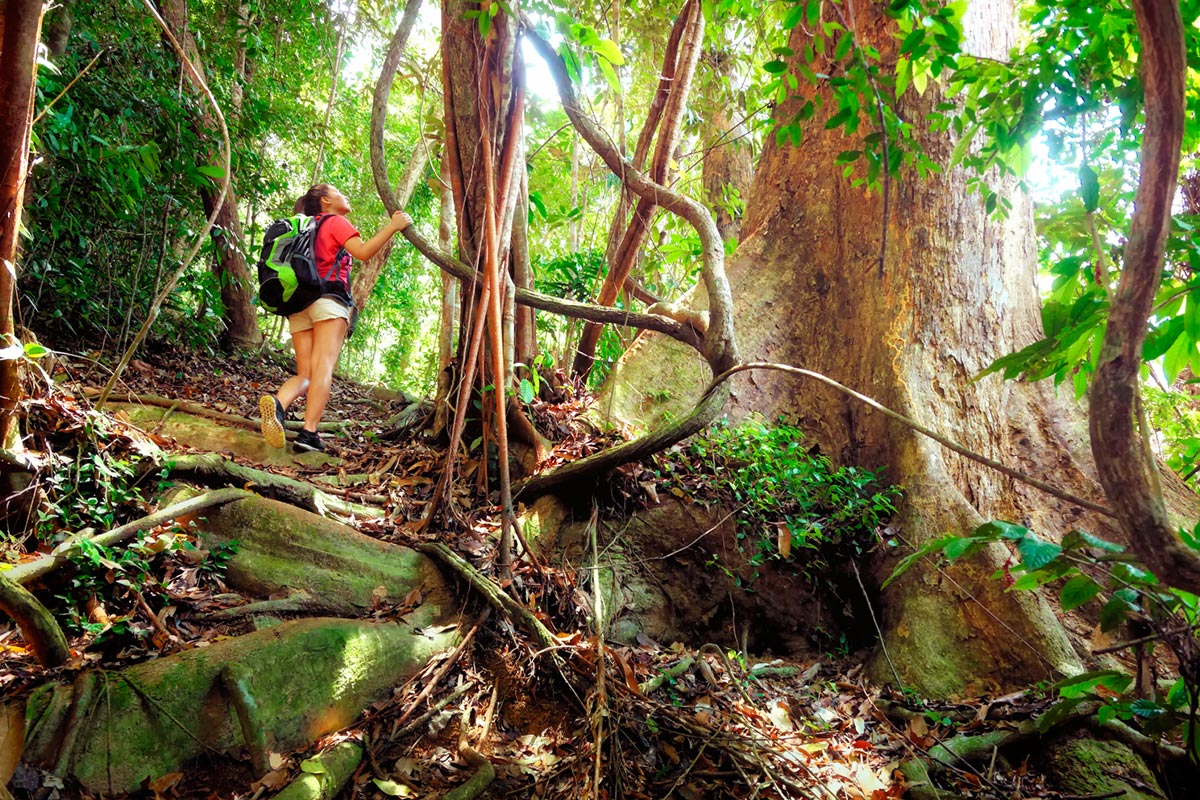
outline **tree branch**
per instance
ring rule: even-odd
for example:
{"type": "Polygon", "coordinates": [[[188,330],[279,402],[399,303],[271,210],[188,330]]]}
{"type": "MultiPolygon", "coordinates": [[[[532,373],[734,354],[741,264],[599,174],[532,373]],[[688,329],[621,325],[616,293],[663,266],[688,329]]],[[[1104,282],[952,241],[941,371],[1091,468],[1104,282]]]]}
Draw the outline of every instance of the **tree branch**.
{"type": "Polygon", "coordinates": [[[1121,275],[1107,325],[1098,368],[1089,399],[1089,432],[1099,478],[1134,552],[1165,584],[1200,593],[1200,557],[1185,545],[1170,525],[1152,454],[1137,430],[1137,411],[1140,401],[1141,353],[1153,300],[1160,278],[1178,172],[1185,119],[1184,87],[1187,64],[1179,5],[1173,0],[1135,0],[1133,5],[1141,39],[1140,70],[1145,93],[1145,125],[1139,181],[1121,275]]]}

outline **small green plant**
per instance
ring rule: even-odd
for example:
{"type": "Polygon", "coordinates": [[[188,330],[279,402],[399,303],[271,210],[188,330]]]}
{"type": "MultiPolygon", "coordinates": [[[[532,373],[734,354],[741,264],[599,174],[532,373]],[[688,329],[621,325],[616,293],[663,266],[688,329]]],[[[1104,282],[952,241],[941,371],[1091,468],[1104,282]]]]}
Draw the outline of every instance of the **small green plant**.
{"type": "Polygon", "coordinates": [[[787,425],[769,426],[754,418],[732,425],[722,422],[692,441],[683,465],[674,464],[661,470],[664,474],[676,470],[706,472],[708,487],[738,506],[738,537],[753,566],[788,557],[780,552],[805,551],[803,572],[813,578],[836,559],[856,557],[873,544],[876,531],[894,514],[903,493],[898,486],[884,484],[875,472],[855,467],[834,467],[827,458],[804,449],[802,431],[787,425]]]}
{"type": "Polygon", "coordinates": [[[239,548],[239,542],[235,539],[228,542],[218,544],[209,550],[198,566],[198,574],[208,578],[223,578],[230,562],[237,553],[239,548]]]}
{"type": "Polygon", "coordinates": [[[98,450],[81,450],[77,458],[44,478],[43,487],[49,501],[40,513],[36,528],[39,538],[50,541],[58,531],[77,531],[87,528],[105,532],[118,524],[125,511],[131,509],[144,500],[138,485],[139,475],[135,462],[98,450]]]}

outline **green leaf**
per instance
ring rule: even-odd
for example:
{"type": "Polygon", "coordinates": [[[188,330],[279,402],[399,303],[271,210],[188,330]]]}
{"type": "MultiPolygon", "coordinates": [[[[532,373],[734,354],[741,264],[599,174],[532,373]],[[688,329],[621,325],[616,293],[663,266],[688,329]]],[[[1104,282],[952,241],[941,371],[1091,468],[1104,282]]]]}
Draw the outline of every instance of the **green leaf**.
{"type": "Polygon", "coordinates": [[[1099,622],[1102,631],[1109,632],[1120,626],[1126,619],[1129,612],[1134,610],[1133,605],[1117,593],[1102,608],[1099,615],[1099,622]]]}
{"type": "Polygon", "coordinates": [[[1083,700],[1075,698],[1063,700],[1051,706],[1047,711],[1036,718],[1035,725],[1039,732],[1045,733],[1053,729],[1061,722],[1067,718],[1070,714],[1083,700]]]}
{"type": "Polygon", "coordinates": [[[1179,678],[1172,686],[1167,695],[1166,702],[1172,708],[1179,709],[1188,704],[1190,699],[1187,687],[1187,683],[1185,679],[1179,678]]]}
{"type": "Polygon", "coordinates": [[[24,345],[23,350],[25,357],[32,359],[37,359],[47,355],[52,351],[40,344],[35,342],[29,342],[24,345]]]}
{"type": "Polygon", "coordinates": [[[524,378],[520,380],[519,387],[519,395],[524,403],[531,403],[535,397],[535,393],[533,385],[529,380],[524,378]]]}
{"type": "Polygon", "coordinates": [[[1096,686],[1102,686],[1116,693],[1122,693],[1127,690],[1132,681],[1131,676],[1116,670],[1097,670],[1066,678],[1055,683],[1048,687],[1049,691],[1058,691],[1063,698],[1081,698],[1093,694],[1096,686]]]}
{"type": "Polygon", "coordinates": [[[920,96],[923,96],[927,88],[929,73],[925,68],[917,69],[915,66],[912,71],[912,84],[920,96]]]}
{"type": "Polygon", "coordinates": [[[1041,540],[1031,533],[1020,540],[1017,545],[1017,549],[1022,558],[1022,563],[1028,570],[1036,570],[1042,568],[1061,555],[1062,549],[1059,545],[1041,540]]]}
{"type": "Polygon", "coordinates": [[[1073,550],[1088,547],[1095,548],[1115,553],[1123,552],[1126,548],[1121,545],[1105,540],[1086,532],[1078,530],[1072,530],[1063,537],[1062,546],[1064,550],[1073,550]]]}
{"type": "Polygon", "coordinates": [[[1064,611],[1073,610],[1083,605],[1095,597],[1103,588],[1088,575],[1076,575],[1065,583],[1060,593],[1060,601],[1064,611]]]}
{"type": "Polygon", "coordinates": [[[911,82],[912,70],[911,62],[905,57],[899,57],[896,63],[895,72],[895,95],[897,99],[901,98],[911,82]]]}
{"type": "Polygon", "coordinates": [[[772,61],[768,62],[763,65],[763,69],[770,74],[780,74],[786,71],[788,65],[784,61],[777,59],[772,61]]]}
{"type": "Polygon", "coordinates": [[[323,774],[327,771],[325,766],[318,758],[311,758],[301,762],[300,767],[302,772],[313,774],[323,774]]]}
{"type": "Polygon", "coordinates": [[[835,160],[834,164],[840,164],[851,163],[858,160],[862,154],[862,150],[850,150],[839,153],[835,160]]]}
{"type": "Polygon", "coordinates": [[[1168,384],[1172,384],[1185,367],[1187,367],[1195,349],[1193,341],[1186,336],[1179,336],[1167,351],[1163,358],[1163,370],[1168,384]]]}
{"type": "Polygon", "coordinates": [[[393,781],[373,778],[373,782],[380,792],[389,796],[408,796],[413,792],[410,788],[402,784],[397,783],[393,781]]]}
{"type": "Polygon", "coordinates": [[[1109,721],[1113,720],[1117,715],[1117,710],[1113,705],[1105,704],[1098,709],[1097,716],[1098,720],[1102,725],[1109,721]]]}
{"type": "Polygon", "coordinates": [[[1089,212],[1096,211],[1099,205],[1099,178],[1097,173],[1089,166],[1085,164],[1080,167],[1078,172],[1080,183],[1079,193],[1085,208],[1089,212]]]}
{"type": "Polygon", "coordinates": [[[976,528],[973,534],[976,538],[985,539],[992,541],[999,539],[1018,541],[1030,535],[1029,529],[1019,525],[1000,520],[991,520],[976,528]]]}
{"type": "Polygon", "coordinates": [[[970,537],[956,537],[945,544],[942,549],[945,556],[948,560],[953,561],[978,549],[982,541],[978,539],[970,537]]]}
{"type": "Polygon", "coordinates": [[[835,48],[834,55],[834,61],[840,61],[850,51],[854,43],[853,35],[848,32],[844,32],[840,37],[835,48]]]}
{"type": "Polygon", "coordinates": [[[804,5],[798,4],[790,8],[784,18],[782,25],[783,30],[790,30],[796,26],[803,18],[806,10],[804,5]]]}
{"type": "Polygon", "coordinates": [[[904,39],[901,44],[899,53],[904,54],[911,53],[923,40],[926,34],[926,29],[919,27],[912,30],[904,39]]]}
{"type": "Polygon", "coordinates": [[[540,193],[535,191],[536,192],[530,192],[528,196],[529,201],[536,209],[543,219],[548,216],[546,207],[540,193]]]}
{"type": "Polygon", "coordinates": [[[601,58],[597,62],[601,72],[604,76],[610,89],[616,94],[621,94],[621,85],[617,75],[612,65],[608,60],[601,58]]]}
{"type": "Polygon", "coordinates": [[[220,167],[212,165],[201,165],[196,168],[198,172],[208,177],[218,180],[223,179],[225,175],[225,171],[220,167]]]}
{"type": "Polygon", "coordinates": [[[593,50],[600,58],[618,66],[623,65],[625,61],[618,45],[612,39],[601,39],[592,46],[593,50]]]}
{"type": "Polygon", "coordinates": [[[1146,719],[1160,716],[1166,713],[1166,709],[1155,701],[1145,698],[1141,698],[1136,700],[1131,704],[1130,709],[1134,715],[1146,719]]]}
{"type": "Polygon", "coordinates": [[[828,120],[825,124],[825,129],[829,130],[837,127],[848,121],[853,113],[850,108],[843,108],[828,120]]]}
{"type": "Polygon", "coordinates": [[[1038,588],[1043,582],[1042,578],[1038,573],[1030,572],[1022,575],[1012,584],[1011,589],[1014,591],[1028,591],[1038,588]]]}

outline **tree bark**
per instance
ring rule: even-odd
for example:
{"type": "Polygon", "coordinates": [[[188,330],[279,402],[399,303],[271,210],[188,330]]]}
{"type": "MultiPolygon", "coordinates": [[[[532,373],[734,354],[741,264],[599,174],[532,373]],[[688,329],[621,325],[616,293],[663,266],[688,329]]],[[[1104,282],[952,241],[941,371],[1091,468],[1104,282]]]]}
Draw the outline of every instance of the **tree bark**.
{"type": "MultiPolygon", "coordinates": [[[[713,212],[721,237],[726,242],[737,239],[742,213],[729,205],[727,194],[734,193],[745,202],[753,176],[754,168],[750,147],[744,138],[747,132],[744,121],[734,118],[733,112],[743,116],[746,108],[728,93],[715,88],[711,93],[703,92],[709,100],[702,137],[703,154],[702,181],[706,203],[713,212]]],[[[727,53],[714,49],[705,54],[705,61],[709,68],[710,86],[720,87],[723,79],[731,79],[731,59],[727,53]]]]}
{"type": "MultiPolygon", "coordinates": [[[[0,116],[0,350],[21,344],[16,338],[13,306],[17,267],[18,239],[27,173],[36,75],[36,52],[44,7],[40,0],[3,0],[0,22],[0,106],[4,111],[0,116]]],[[[16,447],[18,439],[18,422],[16,410],[21,394],[19,375],[20,357],[11,353],[0,358],[0,449],[16,447]]]]}
{"type": "MultiPolygon", "coordinates": [[[[217,255],[214,271],[219,281],[222,300],[224,306],[226,329],[223,340],[227,347],[237,350],[257,348],[263,341],[255,310],[251,304],[252,290],[251,276],[241,245],[243,239],[236,198],[231,184],[214,223],[212,234],[217,255]]],[[[200,73],[204,71],[195,40],[187,25],[187,9],[183,0],[164,0],[161,6],[162,16],[183,49],[186,56],[200,73]]],[[[193,127],[200,140],[208,139],[219,126],[208,110],[198,107],[193,118],[193,127]]],[[[219,192],[205,188],[200,193],[206,215],[213,215],[219,192]]]]}
{"type": "MultiPolygon", "coordinates": [[[[791,364],[828,375],[982,454],[1053,482],[1081,497],[1100,500],[1080,407],[1048,385],[971,379],[995,359],[1042,337],[1029,199],[1016,196],[1008,221],[993,220],[966,187],[967,175],[955,169],[922,182],[914,177],[895,187],[883,278],[872,269],[880,255],[881,195],[853,188],[832,165],[837,153],[861,146],[815,121],[801,150],[768,139],[742,223],[742,241],[730,267],[742,348],[751,358],[791,364]]],[[[1022,522],[1044,537],[1057,537],[1075,526],[1112,536],[1111,525],[1099,516],[1062,503],[951,452],[830,389],[767,372],[734,378],[730,414],[783,418],[807,432],[809,443],[836,462],[878,469],[907,492],[896,528],[913,547],[948,533],[965,534],[988,518],[1022,522]]],[[[945,569],[925,564],[883,593],[883,644],[894,671],[879,657],[874,666],[877,676],[941,696],[964,690],[974,680],[1017,686],[1079,668],[1079,660],[1049,605],[1036,594],[1008,591],[990,575],[1010,559],[1008,549],[997,546],[972,562],[945,569]]],[[[642,335],[619,367],[603,406],[620,418],[652,427],[689,404],[706,377],[696,357],[656,336],[642,335]],[[679,376],[665,387],[671,398],[647,403],[647,396],[663,397],[663,375],[679,376]]],[[[1005,58],[1013,36],[1013,7],[1005,0],[972,5],[964,20],[970,53],[1005,58]]],[[[896,51],[889,25],[874,8],[858,10],[858,41],[878,47],[887,61],[896,51]]],[[[940,99],[933,85],[923,98],[911,92],[900,101],[901,118],[917,120],[940,99]]],[[[922,143],[935,160],[946,162],[954,144],[946,137],[926,135],[922,143]]],[[[794,98],[780,105],[775,118],[790,121],[804,98],[794,98]]],[[[799,54],[806,45],[799,28],[790,46],[799,54]]]]}

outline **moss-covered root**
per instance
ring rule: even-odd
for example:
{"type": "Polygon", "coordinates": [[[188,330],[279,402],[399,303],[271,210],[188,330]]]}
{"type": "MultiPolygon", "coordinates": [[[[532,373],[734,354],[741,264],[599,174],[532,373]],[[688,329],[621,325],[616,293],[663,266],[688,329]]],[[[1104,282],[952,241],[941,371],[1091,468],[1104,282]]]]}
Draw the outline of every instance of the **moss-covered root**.
{"type": "Polygon", "coordinates": [[[411,625],[424,627],[439,624],[455,612],[457,605],[440,569],[432,560],[408,548],[382,542],[362,534],[345,525],[278,501],[251,496],[208,512],[200,523],[200,539],[206,549],[237,541],[236,553],[228,564],[226,583],[242,592],[260,596],[289,595],[289,600],[300,601],[302,592],[329,615],[360,617],[380,601],[396,603],[417,590],[423,602],[405,619],[411,625]]]}
{"type": "Polygon", "coordinates": [[[1084,730],[1050,743],[1045,750],[1045,774],[1051,777],[1052,787],[1066,794],[1081,796],[1105,796],[1124,791],[1122,800],[1159,800],[1166,796],[1144,761],[1123,742],[1093,738],[1084,730]]]}
{"type": "Polygon", "coordinates": [[[464,759],[476,771],[465,783],[446,793],[443,800],[472,800],[478,796],[492,783],[496,774],[494,766],[486,757],[469,748],[462,748],[461,753],[464,759]]]}
{"type": "Polygon", "coordinates": [[[16,621],[23,638],[33,651],[39,663],[47,669],[60,667],[70,659],[70,650],[64,634],[48,610],[26,589],[0,574],[0,610],[6,613],[16,621]]]}
{"type": "Polygon", "coordinates": [[[275,796],[275,800],[332,800],[354,773],[362,759],[363,751],[361,746],[355,742],[344,741],[326,750],[306,762],[308,769],[275,796]]]}
{"type": "Polygon", "coordinates": [[[144,663],[119,672],[96,672],[90,703],[83,703],[80,688],[48,683],[30,695],[26,709],[25,761],[57,769],[62,777],[73,777],[94,794],[134,792],[145,780],[178,771],[199,755],[217,756],[246,747],[261,754],[265,747],[278,753],[307,747],[318,738],[348,726],[372,703],[389,695],[393,687],[423,668],[433,656],[452,650],[461,637],[457,629],[435,628],[416,631],[409,625],[322,618],[295,621],[144,663]],[[72,713],[86,704],[88,713],[72,713]]]}

